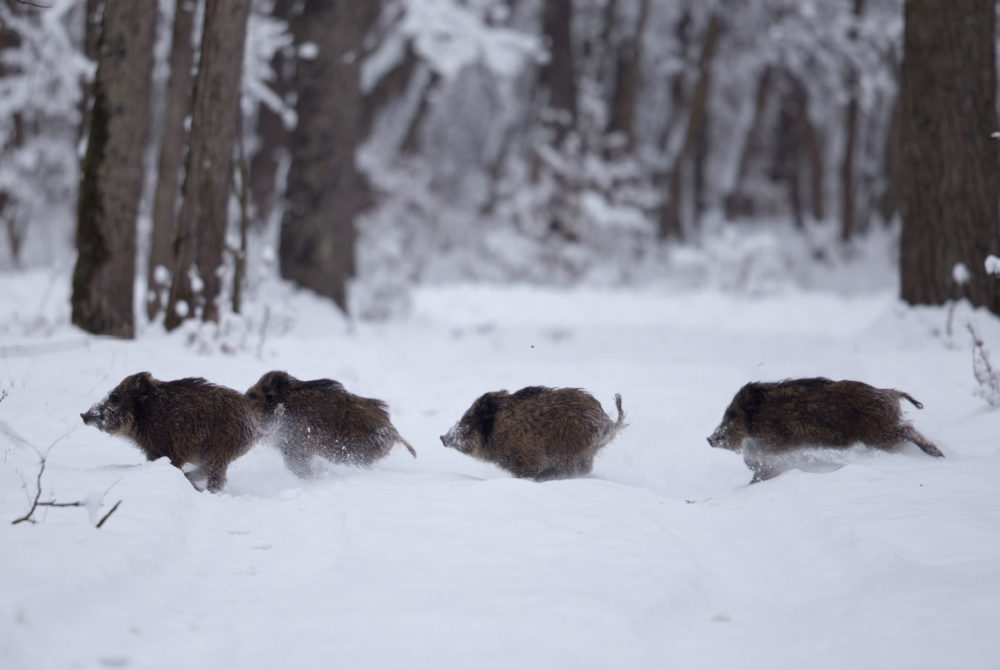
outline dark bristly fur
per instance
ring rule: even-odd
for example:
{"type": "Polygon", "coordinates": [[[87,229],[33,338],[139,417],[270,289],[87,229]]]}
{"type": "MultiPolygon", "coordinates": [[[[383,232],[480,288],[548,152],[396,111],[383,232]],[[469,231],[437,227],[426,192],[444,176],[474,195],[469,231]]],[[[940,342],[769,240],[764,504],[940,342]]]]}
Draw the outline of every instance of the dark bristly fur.
{"type": "MultiPolygon", "coordinates": [[[[803,446],[847,447],[858,442],[884,450],[909,440],[930,456],[943,457],[942,452],[901,417],[900,400],[906,399],[919,409],[924,406],[908,394],[894,389],[879,389],[858,381],[832,381],[823,377],[775,382],[751,382],[741,388],[726,410],[721,424],[708,439],[709,445],[740,452],[747,440],[753,440],[756,452],[777,453],[803,446]]],[[[769,473],[757,458],[746,462],[755,472],[754,482],[778,473],[769,473]]]]}
{"type": "Polygon", "coordinates": [[[146,371],[125,378],[105,399],[80,416],[84,422],[112,435],[121,435],[134,441],[150,461],[166,456],[178,469],[186,463],[200,465],[199,471],[187,474],[190,480],[202,471],[208,476],[207,487],[209,491],[215,492],[224,487],[228,465],[249,450],[260,434],[260,424],[255,410],[243,394],[228,388],[212,384],[201,378],[189,378],[173,381],[158,381],[146,371]]]}
{"type": "Polygon", "coordinates": [[[397,431],[390,421],[386,404],[379,400],[361,397],[348,392],[340,383],[329,379],[301,381],[281,371],[270,371],[245,393],[257,408],[268,430],[272,431],[289,469],[301,477],[311,474],[311,460],[315,454],[334,462],[366,467],[387,455],[396,442],[402,443],[415,458],[416,451],[397,431]]]}
{"type": "Polygon", "coordinates": [[[615,395],[618,417],[616,422],[607,416],[598,401],[584,390],[572,388],[527,387],[513,394],[503,391],[487,393],[478,398],[460,420],[441,440],[444,445],[481,460],[493,463],[522,478],[532,478],[539,481],[582,476],[591,472],[595,453],[610,442],[625,424],[620,395],[615,395]]]}

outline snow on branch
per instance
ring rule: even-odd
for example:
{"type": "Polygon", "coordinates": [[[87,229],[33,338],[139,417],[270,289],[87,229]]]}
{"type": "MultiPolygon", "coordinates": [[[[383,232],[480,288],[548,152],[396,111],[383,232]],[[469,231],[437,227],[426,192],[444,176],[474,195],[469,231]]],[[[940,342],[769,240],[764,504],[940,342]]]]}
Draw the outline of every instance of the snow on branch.
{"type": "Polygon", "coordinates": [[[404,0],[400,15],[379,46],[366,60],[362,68],[362,90],[370,90],[406,56],[405,45],[409,42],[417,56],[442,78],[451,80],[464,68],[478,63],[501,76],[511,76],[517,73],[529,59],[543,59],[544,50],[538,37],[524,32],[493,24],[495,7],[490,7],[491,3],[461,4],[455,0],[404,0]]]}

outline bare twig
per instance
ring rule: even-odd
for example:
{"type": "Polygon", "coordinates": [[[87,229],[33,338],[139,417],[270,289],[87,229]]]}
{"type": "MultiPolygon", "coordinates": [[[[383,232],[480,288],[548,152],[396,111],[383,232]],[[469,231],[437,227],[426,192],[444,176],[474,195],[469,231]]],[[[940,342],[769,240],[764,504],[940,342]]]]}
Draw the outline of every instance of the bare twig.
{"type": "Polygon", "coordinates": [[[96,528],[100,529],[110,516],[117,510],[120,505],[122,501],[120,499],[99,521],[96,525],[96,528]]]}
{"type": "Polygon", "coordinates": [[[23,5],[35,8],[46,9],[50,9],[52,5],[47,5],[39,3],[34,2],[31,0],[17,0],[17,3],[23,5]]]}
{"type": "MultiPolygon", "coordinates": [[[[82,501],[68,501],[64,502],[53,500],[41,501],[42,487],[42,478],[47,462],[47,456],[52,447],[67,435],[63,435],[50,445],[44,455],[36,448],[32,447],[39,457],[39,468],[36,478],[36,491],[29,510],[24,516],[12,521],[12,526],[24,522],[37,523],[33,516],[39,507],[52,507],[56,508],[75,507],[83,507],[87,504],[82,501]]],[[[108,513],[103,516],[95,527],[100,528],[107,519],[118,507],[123,501],[119,500],[108,513]]],[[[105,495],[110,491],[110,486],[105,495]]]]}
{"type": "Polygon", "coordinates": [[[30,508],[26,515],[13,521],[11,525],[16,525],[22,522],[27,521],[35,523],[32,516],[37,509],[42,490],[41,481],[45,469],[46,461],[46,457],[39,454],[40,460],[40,467],[36,479],[36,492],[30,508]]]}
{"type": "Polygon", "coordinates": [[[996,408],[1000,407],[1000,375],[993,368],[983,342],[979,337],[977,332],[971,323],[967,323],[967,327],[973,339],[973,374],[979,386],[976,394],[984,399],[991,407],[996,408]]]}

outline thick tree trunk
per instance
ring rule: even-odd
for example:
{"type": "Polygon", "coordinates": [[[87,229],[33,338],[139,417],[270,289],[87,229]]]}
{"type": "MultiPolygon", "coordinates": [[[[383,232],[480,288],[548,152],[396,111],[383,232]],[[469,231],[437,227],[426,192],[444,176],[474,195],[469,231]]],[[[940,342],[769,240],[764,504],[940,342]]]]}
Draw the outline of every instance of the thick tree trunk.
{"type": "MultiPolygon", "coordinates": [[[[852,65],[847,72],[845,83],[849,96],[845,122],[845,145],[842,159],[840,179],[841,183],[841,240],[846,243],[850,240],[856,227],[856,205],[854,169],[855,148],[857,141],[859,118],[858,82],[859,74],[852,65]]],[[[853,15],[855,20],[860,22],[864,9],[864,0],[853,0],[853,15]]],[[[852,42],[857,41],[857,30],[853,27],[848,35],[852,42]]]]}
{"type": "Polygon", "coordinates": [[[366,126],[359,68],[364,39],[377,18],[381,5],[377,2],[328,3],[318,0],[308,0],[291,24],[297,45],[315,45],[314,53],[300,54],[294,84],[298,99],[298,123],[291,137],[292,162],[288,178],[286,209],[281,229],[279,256],[282,276],[332,299],[342,310],[347,311],[347,285],[355,270],[356,217],[369,204],[370,196],[367,183],[356,167],[355,156],[366,126]]]}
{"type": "Polygon", "coordinates": [[[233,155],[237,133],[244,50],[250,0],[214,0],[206,3],[200,62],[192,96],[191,127],[182,202],[175,229],[173,274],[165,325],[169,329],[176,328],[183,320],[200,315],[204,321],[217,322],[219,318],[219,304],[225,237],[228,221],[227,212],[233,173],[233,155]]]}
{"type": "Polygon", "coordinates": [[[621,133],[625,138],[625,150],[632,153],[635,143],[634,126],[641,76],[642,42],[648,20],[650,0],[640,0],[639,13],[633,35],[622,39],[616,50],[613,91],[609,106],[609,118],[607,130],[610,133],[621,133]]]}
{"type": "MultiPolygon", "coordinates": [[[[280,203],[280,195],[278,191],[278,170],[287,150],[289,133],[281,116],[266,105],[262,104],[258,108],[257,125],[257,134],[260,144],[249,160],[248,186],[255,213],[253,220],[262,225],[270,221],[275,209],[280,203]]],[[[282,50],[275,54],[271,64],[277,79],[270,85],[275,94],[284,99],[288,91],[289,65],[286,51],[282,50]]],[[[286,22],[291,14],[292,0],[276,0],[273,5],[272,17],[286,22]]]]}
{"type": "MultiPolygon", "coordinates": [[[[20,223],[16,214],[16,207],[8,207],[14,199],[12,193],[5,190],[0,190],[0,220],[4,225],[12,262],[16,267],[20,262],[20,254],[23,243],[24,230],[20,223]]],[[[0,78],[6,77],[11,69],[6,61],[7,51],[18,48],[21,44],[20,36],[0,20],[0,78]]],[[[15,114],[12,119],[13,132],[6,138],[6,142],[0,147],[0,151],[7,152],[17,148],[23,143],[23,122],[20,114],[15,114]]],[[[12,0],[5,0],[8,11],[17,11],[18,5],[12,0]]]]}
{"type": "Polygon", "coordinates": [[[151,241],[148,276],[147,315],[153,320],[166,305],[166,294],[170,286],[169,276],[163,276],[172,266],[172,244],[179,197],[179,187],[186,137],[184,122],[189,112],[194,51],[192,43],[194,15],[198,4],[193,0],[177,0],[174,17],[171,52],[169,59],[170,73],[167,85],[157,178],[153,204],[151,241]]]}
{"type": "Polygon", "coordinates": [[[570,130],[576,126],[577,116],[577,80],[572,40],[573,4],[572,0],[547,0],[544,4],[542,29],[548,43],[549,57],[539,72],[539,83],[546,95],[543,107],[556,117],[551,124],[555,129],[554,145],[558,146],[570,130]]]}
{"type": "Polygon", "coordinates": [[[987,255],[1000,253],[1000,223],[997,210],[998,196],[997,141],[990,138],[996,127],[995,3],[978,0],[956,0],[949,4],[932,0],[907,0],[905,7],[905,33],[899,110],[901,163],[900,201],[903,224],[901,247],[901,296],[910,304],[939,304],[964,293],[973,304],[985,306],[1000,314],[1000,281],[987,275],[983,266],[987,255]],[[963,291],[958,293],[951,275],[956,263],[964,263],[972,276],[963,291]]]}
{"type": "Polygon", "coordinates": [[[89,332],[127,337],[134,336],[133,302],[136,255],[136,222],[142,186],[142,156],[148,133],[153,39],[156,15],[156,3],[107,0],[104,7],[87,151],[83,161],[78,201],[77,260],[73,279],[72,322],[89,332]]]}
{"type": "MultiPolygon", "coordinates": [[[[722,28],[722,20],[718,14],[714,13],[709,17],[703,40],[698,69],[698,77],[691,98],[688,119],[681,145],[674,158],[668,179],[668,192],[661,210],[659,230],[661,239],[683,239],[685,232],[683,175],[690,169],[698,169],[705,164],[697,160],[697,150],[699,143],[705,141],[704,136],[708,123],[708,99],[711,83],[711,75],[715,51],[722,28]],[[693,164],[689,169],[688,162],[693,164]]],[[[692,175],[693,183],[697,183],[702,177],[692,175]]]]}
{"type": "Polygon", "coordinates": [[[775,85],[776,73],[773,67],[769,66],[764,69],[759,79],[755,97],[753,116],[741,149],[734,184],[724,200],[725,217],[730,220],[753,215],[754,205],[752,200],[744,191],[744,184],[750,172],[751,160],[761,143],[761,138],[765,124],[765,112],[775,85]]]}

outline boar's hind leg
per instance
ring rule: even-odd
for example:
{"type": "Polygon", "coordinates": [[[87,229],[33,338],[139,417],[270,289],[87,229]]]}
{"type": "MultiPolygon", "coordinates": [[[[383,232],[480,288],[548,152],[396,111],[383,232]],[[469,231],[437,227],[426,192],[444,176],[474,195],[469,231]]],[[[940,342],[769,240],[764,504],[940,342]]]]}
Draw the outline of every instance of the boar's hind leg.
{"type": "Polygon", "coordinates": [[[911,441],[927,454],[936,457],[943,457],[944,455],[935,445],[911,426],[907,426],[902,429],[901,436],[903,440],[911,441]]]}
{"type": "Polygon", "coordinates": [[[290,448],[282,448],[282,454],[286,467],[298,477],[305,479],[312,477],[314,473],[312,466],[312,454],[305,450],[290,448]]]}
{"type": "Polygon", "coordinates": [[[184,475],[197,491],[205,490],[197,482],[206,476],[206,472],[202,466],[199,466],[187,472],[182,471],[184,475]]]}
{"type": "Polygon", "coordinates": [[[226,472],[228,467],[228,463],[225,462],[221,463],[211,463],[204,466],[208,476],[207,483],[207,491],[214,493],[220,491],[226,483],[226,472]]]}

